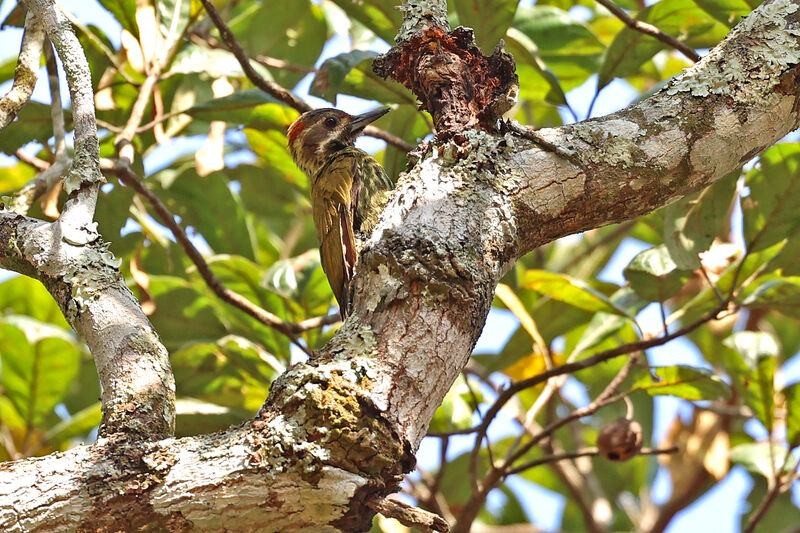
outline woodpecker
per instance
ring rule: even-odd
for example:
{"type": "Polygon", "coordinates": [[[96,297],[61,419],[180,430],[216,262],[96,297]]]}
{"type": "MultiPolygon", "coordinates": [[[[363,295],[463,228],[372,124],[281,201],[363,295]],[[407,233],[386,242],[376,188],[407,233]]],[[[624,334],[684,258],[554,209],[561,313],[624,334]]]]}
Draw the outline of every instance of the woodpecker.
{"type": "Polygon", "coordinates": [[[344,319],[349,311],[349,286],[361,247],[377,223],[379,215],[387,203],[393,184],[380,164],[367,153],[354,147],[354,142],[367,125],[386,114],[390,110],[385,108],[354,116],[333,108],[325,108],[306,112],[289,126],[287,135],[290,152],[297,166],[309,176],[311,183],[310,192],[313,218],[320,246],[321,263],[340,308],[340,315],[344,319]]]}

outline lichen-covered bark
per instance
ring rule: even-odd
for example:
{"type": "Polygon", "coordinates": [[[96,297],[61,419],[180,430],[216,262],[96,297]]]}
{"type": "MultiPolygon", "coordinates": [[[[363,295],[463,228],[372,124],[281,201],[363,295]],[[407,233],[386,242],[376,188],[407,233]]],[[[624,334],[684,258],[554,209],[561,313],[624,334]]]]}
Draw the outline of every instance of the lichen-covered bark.
{"type": "MultiPolygon", "coordinates": [[[[97,445],[43,458],[0,465],[0,530],[41,531],[47,528],[113,530],[141,519],[167,530],[354,531],[367,529],[371,513],[363,502],[393,490],[401,474],[411,467],[413,454],[443,396],[467,360],[484,323],[497,281],[522,253],[562,235],[637,216],[713,182],[796,127],[800,121],[800,89],[797,84],[800,59],[800,0],[771,0],[760,6],[719,48],[652,98],[606,118],[541,132],[542,137],[576,156],[569,161],[511,133],[463,129],[463,122],[417,153],[414,168],[404,176],[361,257],[354,282],[354,311],[332,341],[312,361],[292,367],[273,384],[269,400],[253,422],[218,434],[139,445],[101,440],[97,445]]],[[[9,234],[9,226],[21,227],[20,217],[0,216],[0,232],[3,262],[23,271],[60,272],[48,285],[67,312],[76,295],[64,274],[20,242],[34,237],[35,224],[20,235],[9,234]]],[[[410,12],[401,41],[410,43],[417,32],[443,27],[441,2],[421,1],[405,5],[410,12]]],[[[92,288],[92,270],[74,273],[92,288]]],[[[97,323],[75,321],[76,328],[99,328],[97,323]]],[[[89,297],[86,312],[100,311],[89,297]]],[[[110,330],[106,338],[122,338],[110,330]]]]}
{"type": "Polygon", "coordinates": [[[0,266],[26,274],[41,281],[54,297],[68,321],[82,340],[86,342],[94,358],[102,387],[103,416],[101,434],[123,433],[140,438],[161,438],[172,435],[174,430],[174,384],[167,353],[154,330],[118,270],[119,264],[100,239],[90,243],[70,243],[70,228],[59,221],[48,223],[0,210],[0,266]]]}
{"type": "Polygon", "coordinates": [[[12,88],[0,100],[0,132],[15,119],[20,110],[29,100],[36,84],[44,39],[44,33],[41,23],[30,12],[26,17],[24,32],[17,65],[15,69],[12,88]]]}
{"type": "Polygon", "coordinates": [[[800,125],[800,1],[778,0],[764,4],[732,31],[730,35],[701,61],[667,84],[661,91],[640,103],[610,115],[554,129],[538,130],[541,137],[575,154],[583,169],[524,140],[502,164],[510,176],[505,185],[515,197],[515,206],[520,223],[519,255],[562,236],[637,216],[673,202],[708,185],[736,169],[800,125]]]}

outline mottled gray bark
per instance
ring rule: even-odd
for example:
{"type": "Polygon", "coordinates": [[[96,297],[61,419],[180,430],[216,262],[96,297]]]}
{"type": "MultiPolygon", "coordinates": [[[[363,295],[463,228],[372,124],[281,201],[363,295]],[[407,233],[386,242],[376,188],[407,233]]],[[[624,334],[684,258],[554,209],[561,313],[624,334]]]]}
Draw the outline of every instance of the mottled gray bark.
{"type": "MultiPolygon", "coordinates": [[[[710,184],[795,128],[800,120],[800,0],[771,0],[762,5],[702,61],[649,100],[605,118],[541,132],[542,137],[576,155],[568,161],[510,133],[504,135],[470,130],[422,150],[413,169],[405,175],[362,255],[354,283],[355,303],[352,315],[324,350],[312,361],[292,367],[274,383],[270,397],[256,420],[219,434],[138,445],[104,441],[57,456],[0,465],[0,527],[8,531],[44,531],[47,527],[111,529],[136,523],[134,516],[170,530],[307,531],[355,531],[367,528],[372,513],[363,502],[394,490],[444,395],[467,360],[485,321],[498,280],[523,253],[563,235],[637,216],[710,184]]],[[[32,273],[47,266],[18,253],[4,260],[32,273]]],[[[2,250],[12,241],[31,237],[2,235],[2,250]]],[[[428,26],[417,19],[404,25],[405,31],[428,26]]],[[[3,229],[22,220],[9,216],[0,220],[3,229]]],[[[25,220],[26,232],[34,232],[37,224],[25,220]]]]}

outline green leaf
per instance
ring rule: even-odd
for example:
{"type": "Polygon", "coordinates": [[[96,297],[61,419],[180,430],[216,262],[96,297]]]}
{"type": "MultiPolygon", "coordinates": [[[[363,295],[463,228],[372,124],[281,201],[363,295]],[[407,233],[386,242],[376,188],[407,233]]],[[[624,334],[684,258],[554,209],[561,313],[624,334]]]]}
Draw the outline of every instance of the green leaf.
{"type": "Polygon", "coordinates": [[[155,175],[153,181],[160,183],[163,191],[160,196],[174,214],[180,216],[184,226],[192,226],[200,233],[215,253],[226,253],[237,254],[250,259],[254,258],[254,241],[239,198],[231,191],[228,181],[221,172],[215,172],[207,176],[201,177],[197,175],[193,162],[178,170],[168,169],[155,175]]]}
{"type": "MultiPolygon", "coordinates": [[[[190,44],[182,47],[173,60],[168,72],[172,75],[179,74],[204,74],[211,78],[227,77],[244,78],[245,76],[238,61],[234,55],[226,50],[205,48],[197,45],[190,44]]],[[[272,80],[272,76],[266,68],[259,64],[251,61],[251,65],[257,72],[268,80],[272,80]]]]}
{"type": "Polygon", "coordinates": [[[45,436],[48,442],[58,447],[63,449],[67,447],[70,440],[79,437],[87,436],[93,428],[99,425],[102,417],[101,406],[98,401],[55,425],[46,432],[45,436]]]}
{"type": "Polygon", "coordinates": [[[800,384],[796,383],[785,388],[783,393],[786,403],[786,421],[787,441],[791,449],[800,446],[800,384]]]}
{"type": "Polygon", "coordinates": [[[697,5],[716,19],[730,28],[739,23],[743,17],[750,13],[752,9],[750,5],[743,0],[694,0],[697,5]]]}
{"type": "Polygon", "coordinates": [[[559,86],[567,91],[581,84],[597,70],[605,47],[586,25],[574,19],[564,10],[549,6],[534,6],[529,8],[521,8],[517,10],[512,26],[531,40],[538,49],[539,55],[560,80],[559,86]]]}
{"type": "Polygon", "coordinates": [[[158,0],[156,3],[158,17],[160,22],[162,36],[167,40],[176,39],[182,34],[188,24],[191,12],[191,8],[192,0],[158,0]]]}
{"type": "Polygon", "coordinates": [[[323,98],[332,103],[336,102],[336,95],[340,93],[347,94],[370,100],[377,100],[385,104],[392,103],[416,105],[416,97],[408,90],[402,86],[390,80],[384,80],[375,74],[371,67],[373,58],[378,54],[370,51],[354,50],[328,59],[319,68],[311,86],[310,94],[323,98]]]}
{"type": "Polygon", "coordinates": [[[269,168],[286,181],[303,191],[307,191],[309,186],[308,177],[296,166],[289,153],[285,133],[273,130],[261,131],[253,129],[246,129],[245,133],[251,148],[259,158],[262,166],[269,168]]]}
{"type": "Polygon", "coordinates": [[[133,200],[134,194],[133,189],[116,184],[110,191],[103,187],[100,192],[95,213],[95,218],[98,224],[98,230],[105,242],[111,243],[111,250],[119,257],[132,250],[130,241],[126,243],[127,247],[123,246],[121,230],[130,216],[129,209],[133,200]]]}
{"type": "Polygon", "coordinates": [[[190,283],[183,279],[167,276],[150,276],[150,290],[156,304],[156,311],[150,318],[166,347],[171,351],[188,342],[195,342],[199,340],[219,338],[228,332],[218,317],[210,300],[201,293],[190,283]]]}
{"type": "Polygon", "coordinates": [[[784,461],[787,457],[787,449],[783,444],[763,442],[742,444],[734,447],[730,450],[730,457],[731,461],[743,465],[751,472],[762,475],[766,478],[772,478],[774,472],[786,472],[793,468],[797,460],[790,455],[785,463],[784,461]]]}
{"type": "Polygon", "coordinates": [[[252,416],[264,402],[268,393],[270,381],[284,368],[271,354],[258,344],[238,336],[226,336],[214,342],[193,343],[173,353],[171,359],[176,379],[176,386],[182,395],[225,407],[245,410],[252,416]]]}
{"type": "Polygon", "coordinates": [[[368,28],[387,43],[393,43],[399,27],[402,21],[402,14],[396,7],[398,3],[394,0],[372,0],[368,2],[358,2],[351,0],[331,0],[351,18],[359,22],[368,28]]]}
{"type": "Polygon", "coordinates": [[[288,127],[298,116],[297,112],[258,89],[250,89],[235,92],[231,95],[202,102],[195,105],[185,111],[185,113],[205,121],[221,120],[229,123],[262,130],[274,129],[284,134],[288,127]]]}
{"type": "Polygon", "coordinates": [[[774,425],[774,379],[776,360],[780,350],[774,338],[770,335],[763,332],[742,331],[733,334],[722,342],[725,346],[732,349],[724,352],[725,367],[731,377],[734,387],[743,398],[746,405],[752,409],[756,416],[764,425],[768,432],[772,432],[774,425]]]}
{"type": "Polygon", "coordinates": [[[311,85],[310,94],[324,98],[330,102],[334,102],[339,89],[348,73],[359,64],[363,62],[368,62],[371,66],[372,59],[378,55],[377,52],[360,50],[352,50],[352,51],[340,54],[325,60],[318,70],[316,75],[311,85]]]}
{"type": "MultiPolygon", "coordinates": [[[[399,105],[384,117],[382,123],[384,128],[388,131],[415,145],[432,130],[422,111],[417,110],[416,105],[399,105]]],[[[392,146],[387,146],[382,159],[382,165],[390,178],[396,182],[401,172],[405,171],[407,166],[406,152],[392,146]]]]}
{"type": "Polygon", "coordinates": [[[557,105],[567,105],[566,95],[557,76],[545,63],[541,57],[537,46],[528,36],[515,28],[510,28],[505,38],[507,50],[514,58],[517,65],[517,71],[520,81],[520,100],[545,100],[557,105]]]}
{"type": "Polygon", "coordinates": [[[742,207],[744,219],[744,233],[747,250],[751,252],[762,250],[782,240],[800,225],[800,148],[800,143],[782,143],[769,149],[760,157],[760,164],[747,174],[746,183],[750,190],[750,195],[742,200],[742,207]]]}
{"type": "Polygon", "coordinates": [[[218,431],[252,417],[253,413],[246,409],[223,406],[213,403],[191,398],[178,398],[175,403],[176,411],[176,422],[175,437],[190,436],[218,431]]]}
{"type": "Polygon", "coordinates": [[[535,290],[541,294],[549,296],[553,299],[590,312],[603,312],[628,317],[627,313],[613,304],[608,297],[597,291],[582,281],[562,274],[539,270],[528,270],[523,277],[522,286],[527,289],[535,290]]]}
{"type": "Polygon", "coordinates": [[[766,275],[758,278],[745,289],[740,297],[741,305],[752,309],[761,308],[782,312],[788,316],[800,318],[800,276],[784,277],[777,275],[766,275]]]}
{"type": "Polygon", "coordinates": [[[630,282],[632,288],[640,297],[653,302],[663,302],[675,295],[682,287],[692,272],[679,269],[671,257],[665,245],[661,245],[641,252],[634,257],[624,271],[625,278],[630,282]]]}
{"type": "Polygon", "coordinates": [[[633,390],[645,390],[650,396],[669,395],[691,401],[704,400],[715,400],[726,399],[730,397],[730,391],[727,385],[711,371],[703,368],[698,368],[681,365],[658,367],[651,368],[643,373],[634,383],[632,387],[633,390]]]}
{"type": "MultiPolygon", "coordinates": [[[[666,34],[674,36],[689,47],[710,47],[718,43],[729,31],[724,25],[718,22],[694,4],[693,0],[663,0],[639,12],[636,18],[654,25],[666,34]]],[[[609,47],[598,75],[598,89],[603,88],[616,77],[626,77],[637,73],[642,65],[648,61],[658,52],[668,46],[649,35],[624,27],[617,35],[609,47]]]]}
{"type": "Polygon", "coordinates": [[[11,324],[0,324],[0,362],[2,366],[0,385],[16,410],[25,421],[29,428],[36,427],[64,396],[71,381],[77,371],[80,358],[80,350],[72,343],[61,338],[47,337],[30,341],[22,330],[11,324]]]}
{"type": "Polygon", "coordinates": [[[72,330],[64,318],[58,305],[50,294],[40,282],[25,276],[18,276],[0,283],[0,313],[8,315],[12,314],[28,316],[41,322],[55,325],[67,331],[72,330]]]}
{"type": "MultiPolygon", "coordinates": [[[[291,64],[312,68],[323,49],[328,37],[328,28],[322,9],[308,0],[265,0],[257,4],[243,4],[244,10],[230,20],[230,27],[240,38],[241,43],[251,56],[260,55],[278,58],[291,64]]],[[[284,86],[294,86],[305,74],[284,69],[269,69],[276,82],[284,86]]]]}
{"type": "MultiPolygon", "coordinates": [[[[608,338],[629,323],[630,319],[626,317],[601,312],[594,315],[584,331],[580,339],[567,357],[567,362],[573,361],[577,356],[608,338]]],[[[611,296],[611,301],[618,307],[626,311],[630,316],[634,316],[648,304],[641,300],[630,287],[623,287],[611,296]]]]}
{"type": "Polygon", "coordinates": [[[474,29],[477,43],[486,55],[491,54],[495,46],[504,35],[511,24],[517,9],[518,0],[452,0],[458,16],[460,24],[474,29]]]}
{"type": "Polygon", "coordinates": [[[727,224],[732,201],[740,171],[737,170],[699,193],[688,196],[677,202],[666,207],[664,223],[664,241],[671,257],[679,269],[692,270],[700,267],[698,254],[707,250],[714,239],[727,224]]]}
{"type": "Polygon", "coordinates": [[[136,0],[99,0],[99,3],[106,9],[111,12],[115,19],[134,36],[138,36],[138,26],[135,19],[136,0]]]}
{"type": "MultiPolygon", "coordinates": [[[[753,533],[796,533],[798,506],[793,499],[793,495],[796,491],[786,490],[770,496],[771,500],[767,510],[758,520],[753,533]]],[[[753,513],[765,500],[771,492],[771,482],[766,478],[756,477],[752,482],[753,487],[744,503],[751,512],[741,514],[739,531],[745,531],[748,522],[753,513]]]]}
{"type": "MultiPolygon", "coordinates": [[[[31,101],[22,108],[15,121],[5,127],[0,135],[0,152],[11,155],[19,148],[30,142],[35,141],[45,144],[53,134],[50,105],[31,101]]],[[[67,130],[71,129],[71,112],[64,110],[65,126],[67,130]]]]}
{"type": "MultiPolygon", "coordinates": [[[[463,377],[459,376],[454,383],[446,395],[441,405],[437,408],[430,426],[430,431],[440,431],[440,432],[471,427],[472,423],[473,408],[470,394],[463,377]]],[[[478,401],[482,401],[479,396],[478,401]]]]}
{"type": "Polygon", "coordinates": [[[35,176],[35,170],[27,164],[19,163],[17,165],[0,167],[0,194],[7,194],[20,188],[35,176]]]}

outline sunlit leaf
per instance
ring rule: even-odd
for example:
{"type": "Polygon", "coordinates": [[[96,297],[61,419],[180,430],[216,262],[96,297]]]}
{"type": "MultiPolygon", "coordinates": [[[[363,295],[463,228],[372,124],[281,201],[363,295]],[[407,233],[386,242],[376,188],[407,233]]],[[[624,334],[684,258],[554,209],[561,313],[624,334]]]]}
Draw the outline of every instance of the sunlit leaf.
{"type": "Polygon", "coordinates": [[[583,281],[561,274],[538,270],[528,270],[523,277],[523,287],[531,289],[559,301],[590,312],[603,312],[625,316],[629,315],[614,305],[606,296],[592,288],[583,281]]]}
{"type": "Polygon", "coordinates": [[[797,461],[789,454],[787,462],[787,450],[785,446],[776,443],[760,442],[756,443],[751,443],[741,444],[731,449],[730,454],[731,461],[741,464],[750,471],[768,478],[772,478],[775,472],[787,471],[793,468],[797,461]]]}
{"type": "MultiPolygon", "coordinates": [[[[690,47],[710,47],[718,43],[727,33],[728,29],[694,4],[693,0],[663,0],[642,10],[636,18],[654,25],[663,32],[675,37],[690,47]]],[[[625,77],[636,73],[642,65],[667,45],[644,33],[625,27],[618,34],[609,47],[598,75],[598,88],[603,88],[616,77],[625,77]]]]}
{"type": "Polygon", "coordinates": [[[645,250],[636,255],[624,271],[625,277],[639,296],[649,301],[656,302],[663,302],[675,295],[681,288],[692,272],[679,269],[670,255],[665,245],[655,247],[645,250]]]}
{"type": "Polygon", "coordinates": [[[229,123],[262,130],[273,129],[285,133],[286,129],[298,116],[297,112],[258,89],[247,89],[249,90],[238,91],[231,95],[198,103],[185,111],[189,115],[205,121],[221,120],[229,123]]]}
{"type": "Polygon", "coordinates": [[[746,405],[751,408],[770,433],[774,424],[774,380],[776,361],[780,349],[772,336],[764,332],[742,331],[733,334],[724,341],[725,346],[733,349],[726,352],[725,361],[725,367],[733,382],[734,387],[743,398],[746,405]]]}
{"type": "Polygon", "coordinates": [[[752,8],[748,3],[743,0],[695,0],[696,4],[716,19],[731,28],[740,22],[742,18],[751,12],[752,8]]]}
{"type": "MultiPolygon", "coordinates": [[[[15,121],[5,127],[0,135],[0,152],[11,155],[19,148],[28,143],[34,141],[44,143],[53,136],[53,129],[50,105],[32,101],[22,108],[15,121]]],[[[65,109],[65,126],[68,131],[71,127],[71,113],[65,109]]]]}
{"type": "Polygon", "coordinates": [[[30,428],[37,426],[62,398],[77,370],[81,351],[70,341],[55,337],[46,337],[30,341],[22,330],[11,324],[0,324],[0,362],[2,366],[0,377],[0,384],[17,411],[30,428]]]}
{"type": "Polygon", "coordinates": [[[632,386],[633,390],[643,390],[652,396],[661,395],[669,395],[688,400],[712,400],[716,401],[730,397],[730,391],[725,382],[709,370],[681,365],[654,367],[642,373],[632,386]]]}
{"type": "Polygon", "coordinates": [[[699,193],[688,196],[677,202],[668,206],[665,210],[664,231],[664,241],[671,257],[679,269],[692,270],[700,267],[698,254],[707,250],[726,222],[730,212],[733,195],[740,172],[737,170],[699,193]]]}
{"type": "Polygon", "coordinates": [[[742,207],[744,218],[744,235],[748,251],[753,252],[762,250],[782,240],[800,225],[800,143],[786,143],[776,145],[765,152],[760,159],[760,165],[748,172],[746,182],[751,194],[742,200],[742,207]]]}
{"type": "Polygon", "coordinates": [[[787,442],[792,449],[800,444],[800,384],[796,383],[783,389],[783,393],[786,403],[786,416],[787,442]]]}
{"type": "Polygon", "coordinates": [[[402,20],[402,13],[396,8],[397,4],[394,0],[373,0],[369,2],[359,2],[352,0],[334,0],[332,1],[353,19],[358,21],[388,43],[392,43],[402,20]]]}
{"type": "Polygon", "coordinates": [[[505,34],[513,19],[517,8],[518,0],[454,0],[453,4],[459,17],[459,21],[461,25],[473,28],[475,32],[475,39],[485,55],[490,55],[495,46],[505,34]]]}

